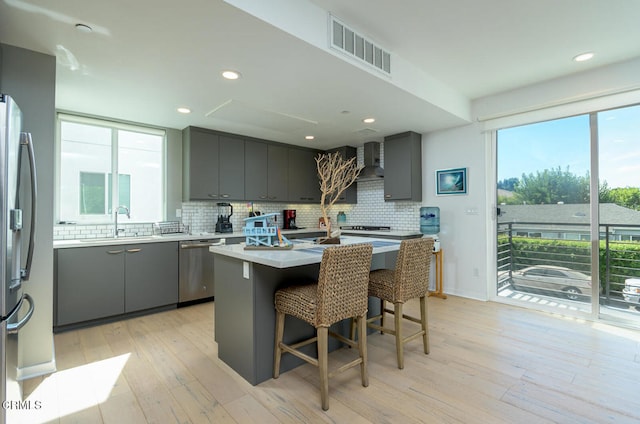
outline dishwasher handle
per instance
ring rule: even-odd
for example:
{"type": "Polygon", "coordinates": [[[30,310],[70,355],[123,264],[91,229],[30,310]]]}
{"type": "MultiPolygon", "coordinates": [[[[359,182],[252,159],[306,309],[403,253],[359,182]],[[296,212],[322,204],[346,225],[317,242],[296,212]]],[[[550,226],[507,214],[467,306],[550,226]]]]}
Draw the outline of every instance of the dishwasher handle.
{"type": "Polygon", "coordinates": [[[206,248],[212,246],[221,246],[226,244],[226,240],[224,239],[220,239],[220,241],[215,243],[210,242],[194,243],[182,243],[180,247],[182,248],[180,249],[187,249],[206,248]]]}

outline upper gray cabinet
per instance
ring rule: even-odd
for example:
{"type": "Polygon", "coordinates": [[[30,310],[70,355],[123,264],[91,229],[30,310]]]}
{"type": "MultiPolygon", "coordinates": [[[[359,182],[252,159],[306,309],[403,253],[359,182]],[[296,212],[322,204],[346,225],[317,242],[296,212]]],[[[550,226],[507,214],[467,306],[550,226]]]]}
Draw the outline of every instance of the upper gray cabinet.
{"type": "Polygon", "coordinates": [[[219,138],[219,162],[217,167],[219,171],[219,193],[220,199],[241,200],[245,200],[245,183],[244,179],[245,155],[245,147],[243,138],[221,135],[219,138]]]}
{"type": "MultiPolygon", "coordinates": [[[[355,182],[345,190],[341,195],[336,203],[347,204],[357,204],[357,182],[355,182]]],[[[350,146],[344,146],[327,151],[327,153],[333,153],[337,151],[341,154],[342,158],[346,160],[357,157],[357,148],[350,146]]]]}
{"type": "Polygon", "coordinates": [[[289,201],[292,202],[312,203],[319,202],[321,194],[317,169],[316,157],[320,152],[313,150],[294,148],[288,148],[288,155],[289,164],[288,168],[289,172],[288,176],[289,182],[289,201]]]}
{"type": "Polygon", "coordinates": [[[245,140],[245,196],[246,200],[257,201],[287,201],[288,191],[288,153],[286,147],[253,140],[245,140]]]}
{"type": "Polygon", "coordinates": [[[422,135],[414,132],[403,133],[385,137],[384,142],[384,201],[406,200],[413,201],[422,201],[421,143],[422,135]]]}
{"type": "Polygon", "coordinates": [[[219,136],[215,134],[193,127],[189,127],[183,130],[183,200],[219,200],[218,156],[219,154],[219,136]]]}
{"type": "Polygon", "coordinates": [[[187,127],[183,132],[183,200],[244,200],[244,168],[245,164],[244,151],[244,138],[226,135],[195,127],[187,127]]]}

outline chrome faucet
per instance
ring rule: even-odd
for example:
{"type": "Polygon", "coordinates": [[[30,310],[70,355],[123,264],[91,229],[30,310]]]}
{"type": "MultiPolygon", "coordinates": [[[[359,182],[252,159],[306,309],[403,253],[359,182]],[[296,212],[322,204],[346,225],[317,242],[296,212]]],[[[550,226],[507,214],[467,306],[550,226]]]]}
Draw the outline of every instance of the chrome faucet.
{"type": "Polygon", "coordinates": [[[127,218],[130,219],[130,212],[129,208],[123,205],[116,207],[115,212],[115,223],[114,234],[114,238],[118,237],[120,231],[124,231],[124,229],[120,230],[119,228],[118,230],[118,216],[121,209],[124,209],[126,212],[127,218]]]}

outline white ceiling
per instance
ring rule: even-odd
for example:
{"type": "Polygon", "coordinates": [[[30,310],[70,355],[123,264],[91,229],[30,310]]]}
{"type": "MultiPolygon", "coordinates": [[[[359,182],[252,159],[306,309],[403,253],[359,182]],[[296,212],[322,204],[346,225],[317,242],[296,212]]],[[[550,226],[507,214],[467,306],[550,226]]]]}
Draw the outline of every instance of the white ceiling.
{"type": "Polygon", "coordinates": [[[268,4],[270,13],[253,9],[252,15],[228,3],[248,8],[249,0],[138,0],[134,1],[44,0],[1,0],[0,5],[0,42],[57,56],[56,105],[59,109],[179,129],[193,125],[301,145],[328,148],[346,144],[357,146],[407,129],[423,133],[466,123],[471,119],[469,106],[472,99],[617,62],[640,57],[640,0],[538,0],[534,1],[480,0],[276,0],[254,4],[257,9],[268,4]],[[327,33],[326,18],[311,26],[295,16],[298,8],[330,13],[392,53],[392,78],[367,70],[312,40],[314,35],[327,33]],[[243,78],[232,82],[221,79],[220,71],[229,68],[241,71],[243,78]],[[571,57],[586,51],[596,52],[593,61],[574,63],[571,57]],[[75,30],[75,23],[89,24],[94,30],[88,34],[75,30]],[[176,113],[178,106],[188,106],[193,111],[189,116],[176,113]],[[361,120],[370,115],[378,120],[373,124],[364,124],[361,120]],[[306,134],[316,135],[316,141],[304,141],[306,134]]]}

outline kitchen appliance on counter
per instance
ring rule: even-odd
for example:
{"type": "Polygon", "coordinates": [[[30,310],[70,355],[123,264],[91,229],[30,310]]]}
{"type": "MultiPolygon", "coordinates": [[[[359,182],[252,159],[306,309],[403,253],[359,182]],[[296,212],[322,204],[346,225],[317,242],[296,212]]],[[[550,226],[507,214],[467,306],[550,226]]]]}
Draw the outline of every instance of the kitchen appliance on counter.
{"type": "Polygon", "coordinates": [[[209,247],[215,245],[221,245],[226,243],[225,239],[218,239],[216,240],[204,240],[184,241],[180,243],[179,270],[179,293],[178,302],[182,304],[189,302],[212,300],[214,296],[214,271],[213,256],[209,251],[209,247]]]}
{"type": "Polygon", "coordinates": [[[289,209],[285,209],[284,211],[283,209],[283,229],[299,229],[296,225],[296,210],[289,209]]]}
{"type": "Polygon", "coordinates": [[[233,214],[233,206],[229,203],[221,202],[217,203],[218,211],[218,218],[215,227],[215,233],[233,233],[233,227],[230,219],[233,214]]]}
{"type": "Polygon", "coordinates": [[[18,355],[18,332],[30,319],[34,310],[34,304],[32,298],[22,290],[22,283],[29,280],[33,256],[35,235],[36,183],[34,152],[30,133],[21,132],[22,113],[11,97],[0,94],[0,248],[2,252],[0,260],[0,392],[2,407],[0,411],[0,424],[8,422],[7,402],[22,402],[22,389],[17,377],[18,355]],[[26,148],[30,170],[30,205],[27,201],[30,210],[23,214],[20,194],[24,192],[25,187],[21,187],[21,171],[23,147],[26,148]],[[29,231],[29,244],[24,268],[22,268],[22,236],[23,224],[27,224],[29,231]],[[25,300],[30,307],[22,318],[17,318],[25,300]],[[23,215],[29,216],[29,223],[23,223],[23,215]]]}

